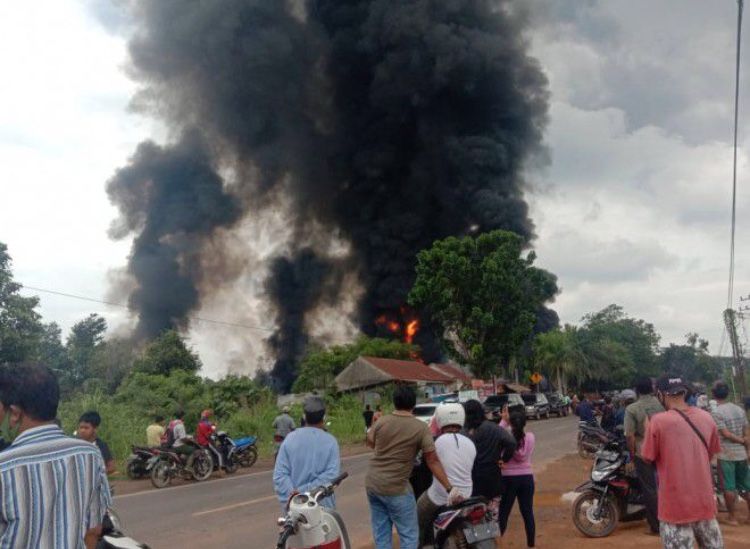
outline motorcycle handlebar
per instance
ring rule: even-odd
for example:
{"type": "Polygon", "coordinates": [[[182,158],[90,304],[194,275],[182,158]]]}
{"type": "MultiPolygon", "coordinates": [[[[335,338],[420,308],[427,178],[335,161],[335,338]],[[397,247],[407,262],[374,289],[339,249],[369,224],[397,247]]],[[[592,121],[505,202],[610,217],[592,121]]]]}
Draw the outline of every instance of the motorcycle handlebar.
{"type": "Polygon", "coordinates": [[[337,486],[344,480],[349,476],[348,472],[343,472],[337,477],[332,481],[331,486],[337,486]]]}

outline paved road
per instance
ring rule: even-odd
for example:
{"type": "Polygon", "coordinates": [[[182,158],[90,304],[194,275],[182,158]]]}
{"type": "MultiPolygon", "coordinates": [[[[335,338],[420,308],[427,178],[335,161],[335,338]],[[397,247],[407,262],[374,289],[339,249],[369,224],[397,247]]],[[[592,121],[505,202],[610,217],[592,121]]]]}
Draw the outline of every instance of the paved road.
{"type": "MultiPolygon", "coordinates": [[[[281,510],[272,489],[271,471],[264,471],[208,482],[119,496],[115,497],[115,506],[128,533],[137,539],[150,544],[153,549],[176,547],[190,548],[217,547],[232,549],[274,548],[276,536],[275,521],[281,510]]],[[[364,479],[370,454],[344,458],[343,467],[350,475],[337,492],[337,507],[343,516],[354,545],[370,540],[369,516],[364,489],[364,479]]],[[[577,428],[577,418],[569,417],[528,423],[529,429],[537,434],[534,462],[537,469],[550,461],[575,451],[575,432],[577,428]]]]}

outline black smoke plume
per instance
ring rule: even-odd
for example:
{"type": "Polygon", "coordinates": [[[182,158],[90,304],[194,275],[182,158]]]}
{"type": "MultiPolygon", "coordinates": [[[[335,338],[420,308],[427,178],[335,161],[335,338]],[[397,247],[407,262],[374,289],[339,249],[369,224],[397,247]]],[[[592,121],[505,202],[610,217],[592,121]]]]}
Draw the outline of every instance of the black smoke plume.
{"type": "MultiPolygon", "coordinates": [[[[232,190],[246,215],[273,203],[280,193],[291,199],[295,234],[290,258],[276,260],[267,289],[277,311],[279,332],[269,341],[280,359],[272,373],[285,389],[292,382],[295,364],[306,343],[304,316],[315,307],[328,276],[346,269],[357,273],[365,291],[358,308],[358,323],[367,334],[377,332],[376,317],[399,314],[413,281],[415,254],[439,238],[501,228],[512,230],[530,240],[534,234],[524,197],[523,170],[531,156],[542,151],[542,133],[547,120],[548,84],[537,62],[529,56],[522,3],[505,0],[217,0],[211,1],[162,0],[137,2],[133,13],[137,29],[130,45],[133,75],[144,85],[135,104],[158,115],[176,131],[196,125],[211,143],[214,163],[233,168],[239,181],[232,190]],[[351,243],[350,259],[324,267],[327,235],[336,233],[351,243]],[[283,298],[300,291],[305,286],[301,302],[283,298]],[[311,242],[309,226],[322,227],[311,242]],[[307,245],[302,264],[297,258],[307,245]]],[[[201,296],[192,294],[181,309],[154,318],[135,295],[132,302],[149,326],[180,324],[201,296]]],[[[148,201],[127,202],[112,194],[124,217],[148,221],[161,210],[148,201]]],[[[236,220],[235,202],[227,198],[228,215],[207,218],[202,235],[236,220]]],[[[139,291],[158,295],[160,286],[173,284],[167,279],[153,280],[139,277],[139,291]]],[[[165,252],[168,265],[175,252],[170,246],[157,246],[154,253],[165,252]]],[[[191,271],[181,270],[187,286],[195,289],[191,271]]],[[[140,255],[135,247],[129,268],[134,272],[140,255]]],[[[432,348],[428,334],[416,340],[432,348]]]]}

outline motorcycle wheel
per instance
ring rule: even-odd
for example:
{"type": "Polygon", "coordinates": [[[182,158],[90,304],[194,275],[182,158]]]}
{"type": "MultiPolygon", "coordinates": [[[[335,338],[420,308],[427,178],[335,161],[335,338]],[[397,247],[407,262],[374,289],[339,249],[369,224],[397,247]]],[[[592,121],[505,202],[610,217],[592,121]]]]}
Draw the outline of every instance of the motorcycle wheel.
{"type": "Polygon", "coordinates": [[[239,464],[235,456],[231,456],[233,457],[227,459],[225,465],[225,470],[228,474],[232,474],[236,473],[239,468],[239,464]]]}
{"type": "Polygon", "coordinates": [[[165,461],[160,461],[155,464],[151,471],[150,478],[153,486],[158,489],[169,486],[172,477],[169,464],[165,461]]]}
{"type": "Polygon", "coordinates": [[[143,478],[144,474],[143,470],[143,466],[139,462],[139,460],[129,460],[126,467],[126,473],[128,478],[132,480],[137,480],[143,478]]]}
{"type": "Polygon", "coordinates": [[[456,529],[452,533],[446,537],[444,542],[441,546],[441,549],[469,549],[469,545],[463,533],[460,529],[456,529]]]}
{"type": "Polygon", "coordinates": [[[578,452],[580,457],[584,459],[592,459],[596,452],[591,450],[587,445],[586,438],[584,437],[579,437],[578,442],[578,452]]]}
{"type": "Polygon", "coordinates": [[[257,460],[258,456],[257,447],[252,446],[246,450],[243,454],[241,458],[240,464],[244,467],[248,468],[252,466],[257,460]]]}
{"type": "Polygon", "coordinates": [[[620,517],[616,506],[610,497],[607,497],[602,504],[601,514],[598,518],[594,516],[594,510],[599,500],[603,496],[599,493],[594,491],[588,491],[581,495],[576,501],[573,510],[573,522],[580,532],[589,537],[598,538],[609,536],[614,530],[620,517]]]}
{"type": "Polygon", "coordinates": [[[213,461],[210,455],[204,450],[196,450],[193,455],[192,474],[193,478],[197,481],[202,481],[208,479],[211,475],[213,471],[213,461]]]}

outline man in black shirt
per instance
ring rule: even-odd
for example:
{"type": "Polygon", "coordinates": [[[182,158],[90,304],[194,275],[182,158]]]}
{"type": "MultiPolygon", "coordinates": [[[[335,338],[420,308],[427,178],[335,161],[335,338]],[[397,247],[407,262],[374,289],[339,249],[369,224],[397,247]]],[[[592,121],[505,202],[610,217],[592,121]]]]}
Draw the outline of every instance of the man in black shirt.
{"type": "Polygon", "coordinates": [[[94,444],[99,448],[106,467],[107,474],[110,475],[114,473],[116,469],[113,456],[107,444],[97,436],[97,430],[101,423],[101,417],[99,413],[95,411],[87,411],[80,418],[77,433],[78,438],[94,444]]]}
{"type": "Polygon", "coordinates": [[[365,432],[367,432],[370,428],[372,426],[374,413],[371,409],[371,407],[369,404],[365,406],[365,411],[363,412],[363,416],[365,424],[365,432]]]}

